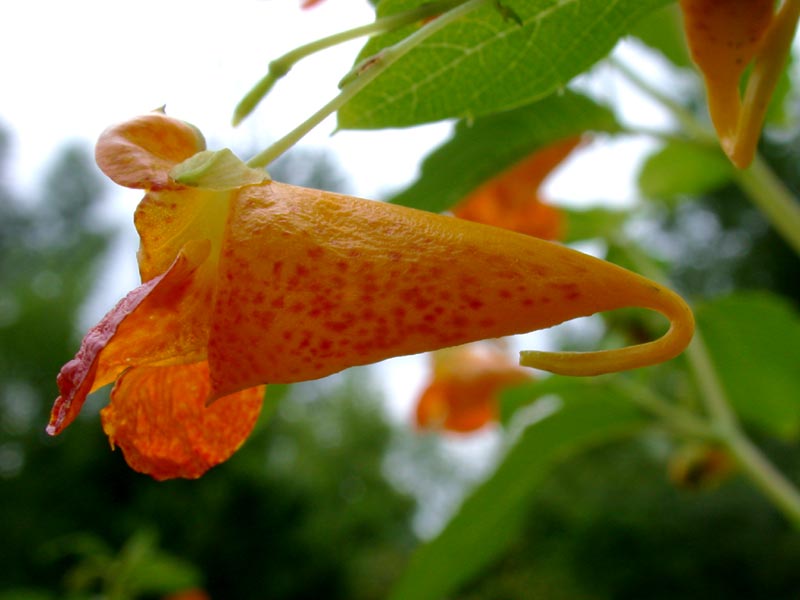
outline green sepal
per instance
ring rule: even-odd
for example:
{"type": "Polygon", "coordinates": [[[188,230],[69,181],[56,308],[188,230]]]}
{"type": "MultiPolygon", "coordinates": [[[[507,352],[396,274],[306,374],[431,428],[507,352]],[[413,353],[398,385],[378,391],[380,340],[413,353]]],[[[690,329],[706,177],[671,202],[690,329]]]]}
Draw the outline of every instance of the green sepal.
{"type": "Polygon", "coordinates": [[[215,190],[224,190],[238,188],[243,186],[263,183],[271,180],[269,175],[264,169],[256,169],[249,167],[227,148],[216,151],[201,151],[177,165],[170,172],[170,177],[178,183],[189,186],[215,190]]]}

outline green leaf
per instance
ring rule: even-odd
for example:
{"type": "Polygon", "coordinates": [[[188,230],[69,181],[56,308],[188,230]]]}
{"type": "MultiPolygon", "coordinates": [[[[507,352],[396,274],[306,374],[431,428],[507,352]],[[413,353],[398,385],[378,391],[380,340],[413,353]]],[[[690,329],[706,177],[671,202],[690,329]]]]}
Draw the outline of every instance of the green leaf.
{"type": "Polygon", "coordinates": [[[459,122],[451,139],[428,155],[422,164],[420,177],[414,184],[390,200],[395,203],[440,213],[451,207],[481,184],[535,151],[557,141],[582,134],[587,131],[616,131],[618,126],[611,111],[586,97],[572,92],[550,96],[540,101],[522,108],[477,119],[473,123],[459,122]]]}
{"type": "Polygon", "coordinates": [[[787,302],[777,296],[764,293],[739,293],[705,304],[697,309],[696,317],[714,366],[732,406],[743,420],[760,427],[772,434],[787,438],[796,438],[800,431],[800,316],[787,302]]]}
{"type": "MultiPolygon", "coordinates": [[[[512,19],[505,19],[491,3],[444,27],[406,54],[339,110],[338,121],[339,128],[360,129],[408,126],[450,118],[473,118],[526,105],[563,88],[572,78],[586,70],[610,51],[620,37],[626,34],[634,23],[654,9],[667,4],[670,0],[504,0],[504,4],[521,18],[522,27],[512,19]]],[[[372,38],[362,49],[357,64],[416,31],[416,26],[372,38]]],[[[383,0],[378,7],[378,16],[383,17],[421,5],[425,0],[383,0]]]]}
{"type": "Polygon", "coordinates": [[[599,207],[584,209],[576,209],[560,208],[566,219],[566,229],[564,243],[571,243],[583,240],[599,238],[610,239],[620,232],[622,226],[630,216],[629,211],[611,209],[599,207]]]}
{"type": "Polygon", "coordinates": [[[693,67],[686,42],[683,26],[683,22],[679,7],[676,3],[655,11],[645,17],[633,27],[632,34],[650,47],[658,51],[675,65],[679,67],[693,67]]]}
{"type": "Polygon", "coordinates": [[[681,195],[699,195],[715,190],[730,182],[734,174],[734,168],[718,148],[707,147],[687,142],[671,141],[658,151],[648,157],[639,173],[638,185],[642,194],[650,198],[668,200],[681,195]]]}
{"type": "Polygon", "coordinates": [[[565,397],[561,408],[528,426],[491,478],[479,487],[465,502],[458,513],[438,537],[421,547],[412,557],[411,562],[390,596],[391,600],[441,600],[454,592],[498,556],[517,534],[531,498],[540,483],[557,463],[582,450],[636,430],[648,422],[631,405],[621,400],[603,386],[590,387],[569,398],[565,397]]]}

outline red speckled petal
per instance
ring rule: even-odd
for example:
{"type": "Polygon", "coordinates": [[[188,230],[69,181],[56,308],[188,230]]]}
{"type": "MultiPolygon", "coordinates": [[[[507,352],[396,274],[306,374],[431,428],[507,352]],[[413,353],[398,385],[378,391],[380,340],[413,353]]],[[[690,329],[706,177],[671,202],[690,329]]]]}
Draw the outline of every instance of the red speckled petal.
{"type": "MultiPolygon", "coordinates": [[[[208,353],[213,395],[223,395],[261,383],[285,383],[316,379],[355,365],[367,364],[389,358],[549,327],[570,319],[627,306],[653,307],[657,310],[684,304],[666,289],[621,268],[537,238],[454,218],[392,205],[271,182],[245,187],[233,198],[219,264],[217,299],[212,316],[208,353]]],[[[680,335],[675,348],[688,336],[680,335]]]]}
{"type": "Polygon", "coordinates": [[[58,434],[76,417],[89,393],[114,380],[120,372],[132,365],[157,364],[167,361],[187,361],[204,359],[208,333],[209,309],[213,295],[208,269],[197,271],[208,254],[208,242],[197,242],[188,245],[164,274],[149,281],[131,292],[112,309],[100,322],[87,333],[76,356],[61,369],[57,379],[60,395],[55,401],[47,431],[52,435],[58,434]]]}
{"type": "Polygon", "coordinates": [[[169,171],[176,165],[205,148],[205,142],[201,133],[193,126],[158,112],[152,112],[107,128],[101,135],[96,145],[95,156],[97,164],[110,179],[123,186],[140,189],[162,189],[177,186],[169,177],[169,171]]]}
{"type": "Polygon", "coordinates": [[[220,398],[207,407],[206,402],[210,391],[207,362],[188,365],[132,368],[122,375],[112,391],[111,403],[101,411],[103,427],[113,445],[121,448],[127,462],[134,470],[148,474],[159,480],[174,478],[198,478],[211,467],[226,460],[240,447],[255,425],[263,400],[265,386],[259,386],[220,398]]]}

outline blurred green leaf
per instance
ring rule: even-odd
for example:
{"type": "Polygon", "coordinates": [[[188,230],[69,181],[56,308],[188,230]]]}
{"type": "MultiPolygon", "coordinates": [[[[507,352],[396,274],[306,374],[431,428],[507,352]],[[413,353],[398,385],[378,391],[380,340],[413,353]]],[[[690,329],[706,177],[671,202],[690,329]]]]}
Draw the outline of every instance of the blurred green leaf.
{"type": "Polygon", "coordinates": [[[623,403],[628,401],[618,387],[612,384],[612,377],[581,378],[557,376],[547,376],[549,377],[505,390],[501,396],[500,407],[500,421],[506,426],[510,425],[518,411],[548,396],[558,397],[568,404],[586,401],[597,403],[623,403]]]}
{"type": "MultiPolygon", "coordinates": [[[[667,4],[669,0],[575,0],[566,2],[554,0],[503,0],[508,7],[522,19],[522,27],[512,19],[504,19],[498,10],[490,4],[445,27],[405,55],[338,111],[339,128],[360,129],[409,126],[449,118],[473,118],[526,105],[561,89],[573,78],[607,54],[636,21],[654,9],[667,4]]],[[[372,38],[360,52],[357,62],[367,59],[416,31],[415,26],[372,38]]],[[[383,0],[378,7],[378,16],[383,17],[420,5],[427,0],[383,0]]]]}
{"type": "Polygon", "coordinates": [[[19,588],[0,591],[0,600],[51,600],[56,597],[46,591],[26,588],[19,588]]]}
{"type": "Polygon", "coordinates": [[[696,317],[716,371],[733,406],[742,419],[774,435],[786,438],[796,438],[800,431],[800,317],[790,304],[777,296],[766,293],[738,293],[700,306],[696,311],[696,317]]]}
{"type": "Polygon", "coordinates": [[[390,200],[395,203],[436,212],[450,208],[481,184],[535,151],[552,143],[590,131],[616,131],[618,126],[611,111],[586,97],[572,92],[565,92],[513,111],[483,117],[471,123],[461,122],[450,139],[426,157],[422,164],[420,178],[413,184],[390,200]]]}
{"type": "Polygon", "coordinates": [[[766,124],[777,127],[785,127],[791,124],[791,104],[790,100],[796,97],[793,82],[790,74],[796,71],[796,59],[794,55],[790,53],[785,66],[771,98],[766,117],[766,124]]]}
{"type": "Polygon", "coordinates": [[[676,66],[683,67],[693,67],[686,43],[682,18],[678,5],[675,3],[654,11],[639,21],[632,29],[632,34],[648,46],[658,51],[676,66]]]}
{"type": "Polygon", "coordinates": [[[665,146],[648,157],[639,173],[638,182],[640,192],[650,198],[668,200],[681,195],[698,195],[718,189],[730,181],[734,173],[734,168],[719,149],[702,146],[688,142],[670,141],[665,146]]]}
{"type": "Polygon", "coordinates": [[[603,386],[595,388],[597,393],[564,397],[561,408],[543,416],[529,425],[492,476],[469,497],[441,534],[418,550],[390,596],[392,600],[438,600],[451,594],[491,562],[517,534],[532,496],[549,471],[559,462],[582,450],[632,432],[647,422],[634,408],[603,386]]]}
{"type": "Polygon", "coordinates": [[[566,234],[563,242],[568,243],[584,240],[598,238],[608,239],[614,237],[620,230],[622,226],[630,216],[629,211],[596,207],[585,209],[560,208],[566,219],[566,234]]]}
{"type": "Polygon", "coordinates": [[[65,578],[67,586],[73,592],[90,592],[99,586],[104,590],[115,590],[108,593],[109,597],[134,598],[142,594],[165,594],[196,586],[201,583],[200,571],[188,562],[160,549],[156,533],[148,528],[135,532],[115,555],[101,539],[93,535],[81,533],[65,538],[61,545],[64,551],[70,550],[82,559],[68,571],[65,578]]]}
{"type": "Polygon", "coordinates": [[[201,582],[201,577],[198,569],[188,562],[177,557],[158,551],[143,559],[132,567],[128,575],[131,589],[142,594],[161,594],[172,593],[198,586],[201,582]]]}

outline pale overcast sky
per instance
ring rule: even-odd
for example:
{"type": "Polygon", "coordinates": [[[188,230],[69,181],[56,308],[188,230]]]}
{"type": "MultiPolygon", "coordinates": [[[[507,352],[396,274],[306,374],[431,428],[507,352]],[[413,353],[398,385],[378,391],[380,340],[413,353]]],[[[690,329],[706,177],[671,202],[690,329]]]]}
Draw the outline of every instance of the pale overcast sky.
{"type": "MultiPolygon", "coordinates": [[[[0,79],[3,89],[0,105],[0,119],[15,132],[16,173],[25,184],[44,158],[66,139],[83,139],[90,145],[107,125],[166,104],[169,114],[196,124],[205,134],[211,146],[262,147],[295,126],[336,93],[338,79],[349,67],[362,41],[353,42],[300,64],[281,82],[255,115],[234,130],[229,123],[233,108],[244,93],[263,75],[270,60],[300,44],[371,20],[373,12],[365,0],[328,0],[312,10],[299,10],[300,0],[229,0],[225,2],[194,0],[139,0],[132,2],[102,0],[34,1],[0,4],[0,20],[5,26],[0,41],[0,79]]],[[[381,133],[342,133],[330,138],[334,125],[332,118],[308,136],[304,143],[325,146],[338,154],[344,168],[355,178],[355,193],[372,196],[412,178],[417,156],[447,132],[447,126],[381,133]],[[390,143],[399,149],[390,160],[375,153],[374,145],[390,143]]]]}

